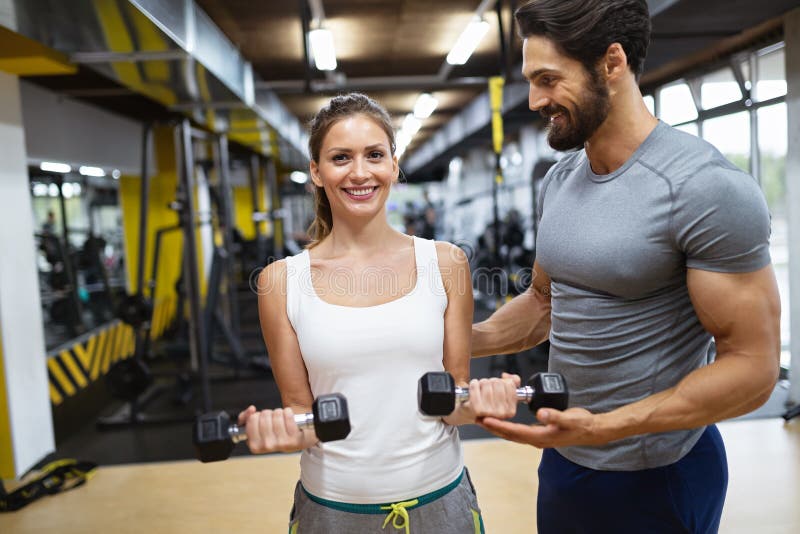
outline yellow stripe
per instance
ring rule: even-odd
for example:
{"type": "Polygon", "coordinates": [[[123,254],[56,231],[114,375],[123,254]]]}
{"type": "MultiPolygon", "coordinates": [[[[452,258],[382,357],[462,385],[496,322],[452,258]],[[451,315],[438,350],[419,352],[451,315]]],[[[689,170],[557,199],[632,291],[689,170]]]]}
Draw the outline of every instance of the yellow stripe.
{"type": "Polygon", "coordinates": [[[123,354],[125,335],[125,326],[122,322],[117,325],[118,334],[117,332],[117,342],[114,353],[113,361],[116,362],[123,359],[123,354]]]}
{"type": "Polygon", "coordinates": [[[5,479],[13,479],[17,474],[15,471],[15,464],[11,429],[9,407],[6,388],[5,365],[3,355],[3,345],[1,331],[0,333],[0,478],[5,479]]]}
{"type": "Polygon", "coordinates": [[[150,338],[151,340],[155,339],[160,335],[161,331],[162,317],[163,317],[164,301],[160,300],[158,304],[154,305],[152,320],[151,319],[150,338]]]}
{"type": "Polygon", "coordinates": [[[471,509],[473,517],[474,525],[474,534],[483,534],[483,529],[482,531],[481,524],[480,513],[472,509],[471,509]]]}
{"type": "Polygon", "coordinates": [[[107,335],[107,331],[102,331],[97,337],[98,339],[93,356],[92,363],[93,361],[91,372],[91,379],[95,380],[99,377],[102,363],[102,356],[107,335]]]}
{"type": "Polygon", "coordinates": [[[125,331],[124,330],[124,324],[120,322],[116,325],[115,330],[116,332],[114,349],[112,355],[112,362],[118,362],[122,357],[122,351],[125,331]]]}
{"type": "MultiPolygon", "coordinates": [[[[169,49],[157,27],[138,9],[131,4],[126,2],[125,6],[127,10],[127,14],[132,23],[133,28],[136,33],[139,46],[142,51],[163,51],[169,49]]],[[[142,67],[148,82],[161,82],[160,86],[168,84],[170,76],[170,67],[167,61],[148,61],[143,63],[142,67]]]]}
{"type": "Polygon", "coordinates": [[[61,387],[67,396],[71,396],[75,394],[76,391],[73,385],[67,376],[60,367],[57,362],[57,357],[47,358],[47,366],[53,377],[61,387]]]}
{"type": "Polygon", "coordinates": [[[91,360],[91,356],[84,347],[84,346],[77,342],[72,348],[72,352],[78,359],[83,367],[86,371],[86,373],[90,373],[91,360]]]}
{"type": "MultiPolygon", "coordinates": [[[[50,397],[51,403],[56,406],[60,405],[64,401],[62,396],[57,389],[52,383],[49,383],[49,387],[50,397]]],[[[4,475],[4,478],[12,478],[12,477],[4,475]]]]}
{"type": "MultiPolygon", "coordinates": [[[[108,46],[113,52],[133,52],[134,46],[130,34],[115,0],[94,0],[95,12],[108,46]]],[[[159,84],[143,83],[136,63],[122,62],[115,62],[110,65],[120,81],[137,91],[144,94],[161,103],[170,106],[177,102],[177,97],[169,88],[159,84]]]]}
{"type": "Polygon", "coordinates": [[[121,351],[124,358],[128,358],[132,356],[134,351],[135,342],[134,335],[134,331],[132,327],[126,325],[123,332],[124,338],[123,337],[122,349],[121,351]]]}
{"type": "Polygon", "coordinates": [[[79,386],[81,388],[85,387],[88,383],[85,377],[73,359],[69,351],[65,350],[60,353],[61,362],[62,361],[72,377],[79,386]]]}
{"type": "Polygon", "coordinates": [[[101,374],[105,374],[107,372],[110,365],[110,359],[112,351],[114,340],[114,330],[110,328],[105,330],[107,338],[105,346],[103,352],[103,357],[101,365],[101,374]]]}
{"type": "Polygon", "coordinates": [[[108,369],[113,361],[115,353],[114,354],[114,349],[116,345],[117,331],[116,327],[112,327],[108,329],[109,333],[109,339],[105,353],[106,353],[104,358],[102,372],[103,374],[107,373],[108,369]]]}

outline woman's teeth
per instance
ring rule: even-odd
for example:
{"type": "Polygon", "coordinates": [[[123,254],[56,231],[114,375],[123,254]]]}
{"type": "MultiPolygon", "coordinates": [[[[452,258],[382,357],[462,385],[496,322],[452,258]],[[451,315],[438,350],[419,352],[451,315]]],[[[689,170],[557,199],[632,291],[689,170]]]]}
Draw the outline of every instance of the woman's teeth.
{"type": "Polygon", "coordinates": [[[363,196],[367,195],[371,193],[375,190],[375,187],[368,187],[370,188],[350,189],[346,189],[345,191],[350,194],[354,196],[363,196]]]}

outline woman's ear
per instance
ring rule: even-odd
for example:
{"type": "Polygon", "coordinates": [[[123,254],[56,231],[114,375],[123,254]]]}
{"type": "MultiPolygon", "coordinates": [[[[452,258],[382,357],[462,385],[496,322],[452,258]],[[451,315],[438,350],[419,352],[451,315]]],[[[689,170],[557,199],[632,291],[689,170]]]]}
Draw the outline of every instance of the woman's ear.
{"type": "Polygon", "coordinates": [[[392,155],[393,165],[393,172],[394,176],[393,177],[392,184],[394,184],[398,183],[399,179],[399,161],[397,156],[396,153],[392,155]]]}
{"type": "Polygon", "coordinates": [[[317,162],[313,160],[311,160],[309,168],[311,179],[314,184],[319,187],[323,187],[322,181],[319,175],[319,170],[317,162]]]}

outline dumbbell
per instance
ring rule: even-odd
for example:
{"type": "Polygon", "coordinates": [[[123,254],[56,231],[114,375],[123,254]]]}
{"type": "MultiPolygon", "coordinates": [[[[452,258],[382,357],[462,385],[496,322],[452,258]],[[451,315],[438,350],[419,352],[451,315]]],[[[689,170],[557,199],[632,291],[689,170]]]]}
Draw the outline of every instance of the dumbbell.
{"type": "MultiPolygon", "coordinates": [[[[469,392],[467,388],[457,387],[451,374],[446,372],[428,372],[420,378],[418,385],[418,400],[419,410],[424,414],[432,416],[447,416],[455,410],[456,403],[469,400],[469,392]]],[[[568,392],[567,385],[562,375],[555,373],[536,373],[530,378],[525,386],[516,389],[516,396],[518,401],[527,403],[530,409],[534,414],[539,408],[548,407],[563,410],[568,406],[568,392]]]]}
{"type": "MultiPolygon", "coordinates": [[[[225,460],[229,457],[235,445],[247,439],[245,426],[234,423],[228,413],[221,411],[201,415],[195,421],[193,427],[193,441],[197,459],[204,463],[225,460]]],[[[351,432],[347,402],[343,395],[335,393],[317,396],[312,405],[312,413],[294,415],[294,419],[299,428],[313,427],[319,440],[323,442],[343,439],[351,432]]]]}

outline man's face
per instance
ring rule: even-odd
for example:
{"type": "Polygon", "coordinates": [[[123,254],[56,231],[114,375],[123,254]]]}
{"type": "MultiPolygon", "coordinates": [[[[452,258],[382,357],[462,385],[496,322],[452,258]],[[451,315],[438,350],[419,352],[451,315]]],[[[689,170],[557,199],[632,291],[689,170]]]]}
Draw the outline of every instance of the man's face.
{"type": "Polygon", "coordinates": [[[588,72],[581,62],[566,56],[560,52],[551,40],[538,36],[532,36],[525,39],[523,46],[523,74],[530,82],[529,97],[530,110],[537,111],[548,121],[548,141],[552,148],[563,151],[582,147],[606,119],[610,108],[608,90],[597,72],[588,72]]]}

